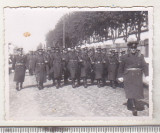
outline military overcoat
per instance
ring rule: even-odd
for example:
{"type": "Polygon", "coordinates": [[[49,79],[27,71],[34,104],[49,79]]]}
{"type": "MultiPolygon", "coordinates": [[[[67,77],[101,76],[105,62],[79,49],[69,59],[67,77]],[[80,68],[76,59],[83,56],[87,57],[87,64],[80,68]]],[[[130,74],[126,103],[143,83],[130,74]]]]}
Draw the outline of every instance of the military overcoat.
{"type": "Polygon", "coordinates": [[[89,75],[90,70],[91,68],[90,59],[87,53],[82,53],[80,57],[80,64],[81,68],[80,66],[81,72],[81,76],[80,74],[81,78],[82,78],[90,76],[89,75]]]}
{"type": "Polygon", "coordinates": [[[16,82],[24,82],[25,76],[26,67],[27,63],[27,57],[25,55],[21,54],[22,55],[15,55],[13,59],[13,62],[12,67],[14,71],[15,69],[14,80],[16,82]]]}
{"type": "Polygon", "coordinates": [[[142,74],[144,73],[147,77],[148,73],[148,66],[145,61],[143,55],[140,55],[140,56],[136,54],[135,55],[131,54],[127,54],[121,57],[121,59],[118,73],[118,77],[123,77],[124,79],[124,86],[126,97],[126,98],[130,99],[128,98],[140,99],[144,98],[143,87],[142,74]]]}
{"type": "Polygon", "coordinates": [[[110,56],[112,55],[108,56],[108,62],[107,60],[108,64],[107,62],[108,66],[107,68],[108,74],[108,80],[114,80],[115,81],[117,77],[118,68],[119,62],[117,57],[115,56],[110,56]]]}
{"type": "Polygon", "coordinates": [[[95,79],[102,79],[104,70],[104,66],[105,60],[102,54],[103,53],[95,53],[94,58],[94,65],[95,79]]]}
{"type": "Polygon", "coordinates": [[[70,51],[72,52],[69,52],[68,57],[68,67],[70,75],[71,80],[72,79],[76,79],[77,78],[78,70],[79,60],[77,55],[76,52],[72,51],[74,52],[70,51]]]}
{"type": "Polygon", "coordinates": [[[62,67],[63,63],[62,65],[63,61],[62,63],[61,53],[58,52],[54,54],[54,59],[53,57],[51,61],[52,63],[51,67],[50,72],[53,73],[54,77],[54,79],[60,79],[62,75],[62,67]]]}
{"type": "Polygon", "coordinates": [[[35,73],[37,82],[43,83],[46,82],[46,64],[45,55],[43,54],[37,54],[36,56],[35,69],[35,73]]]}

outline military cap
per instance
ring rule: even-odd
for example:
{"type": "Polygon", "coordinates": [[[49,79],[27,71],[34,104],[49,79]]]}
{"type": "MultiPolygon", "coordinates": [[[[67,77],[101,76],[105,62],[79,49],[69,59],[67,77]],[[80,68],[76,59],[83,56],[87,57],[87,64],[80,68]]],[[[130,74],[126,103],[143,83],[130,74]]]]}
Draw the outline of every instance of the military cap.
{"type": "Polygon", "coordinates": [[[55,50],[55,47],[53,46],[50,48],[53,50],[55,50]]]}
{"type": "Polygon", "coordinates": [[[47,47],[47,51],[50,51],[51,49],[51,47],[47,47]]]}
{"type": "Polygon", "coordinates": [[[58,51],[60,50],[59,47],[56,47],[55,50],[58,51]]]}
{"type": "Polygon", "coordinates": [[[18,48],[17,51],[22,51],[24,49],[22,48],[18,48]]]}
{"type": "Polygon", "coordinates": [[[40,43],[37,48],[38,51],[43,51],[42,44],[40,43]]]}
{"type": "Polygon", "coordinates": [[[101,47],[97,47],[96,50],[101,50],[101,47]]]}
{"type": "Polygon", "coordinates": [[[74,50],[76,48],[72,47],[71,46],[71,50],[74,50]]]}
{"type": "Polygon", "coordinates": [[[120,53],[125,53],[125,51],[121,51],[120,53]]]}
{"type": "Polygon", "coordinates": [[[138,42],[136,39],[132,38],[131,37],[128,41],[127,46],[130,48],[137,48],[138,42]]]}
{"type": "Polygon", "coordinates": [[[111,53],[115,53],[116,51],[113,49],[110,50],[111,53]]]}

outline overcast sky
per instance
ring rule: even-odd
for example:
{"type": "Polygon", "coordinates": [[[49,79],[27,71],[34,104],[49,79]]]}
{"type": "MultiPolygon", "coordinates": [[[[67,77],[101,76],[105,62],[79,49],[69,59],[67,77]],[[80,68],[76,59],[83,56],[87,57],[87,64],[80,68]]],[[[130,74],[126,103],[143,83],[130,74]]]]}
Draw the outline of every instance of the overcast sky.
{"type": "Polygon", "coordinates": [[[4,10],[5,16],[5,42],[6,44],[11,43],[19,47],[23,47],[25,51],[34,50],[36,50],[37,45],[40,43],[45,43],[45,36],[48,32],[49,30],[53,30],[56,24],[61,17],[69,11],[67,9],[63,9],[45,8],[7,8],[4,10]],[[29,37],[24,37],[23,33],[27,32],[31,33],[31,36],[29,37]]]}

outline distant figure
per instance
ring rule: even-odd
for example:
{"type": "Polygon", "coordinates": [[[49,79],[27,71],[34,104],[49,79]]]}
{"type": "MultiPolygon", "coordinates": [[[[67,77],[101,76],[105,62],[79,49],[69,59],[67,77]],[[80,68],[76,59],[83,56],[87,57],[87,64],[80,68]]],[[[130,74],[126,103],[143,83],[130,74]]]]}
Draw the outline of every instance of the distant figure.
{"type": "Polygon", "coordinates": [[[100,89],[101,85],[102,84],[100,84],[103,78],[104,68],[105,59],[102,53],[101,52],[101,48],[99,47],[98,46],[97,51],[94,56],[94,59],[92,60],[92,64],[94,64],[95,78],[97,81],[97,85],[100,89]]]}
{"type": "Polygon", "coordinates": [[[108,79],[110,82],[111,87],[114,89],[116,88],[116,81],[117,77],[118,67],[119,63],[117,55],[115,54],[115,50],[111,50],[110,52],[111,52],[110,56],[108,56],[108,79]]]}
{"type": "Polygon", "coordinates": [[[72,81],[72,87],[75,88],[76,86],[76,82],[75,81],[77,78],[78,73],[78,69],[79,61],[77,53],[75,51],[74,47],[72,47],[70,52],[68,54],[68,70],[69,68],[70,77],[72,81]]]}
{"type": "Polygon", "coordinates": [[[52,63],[51,67],[50,72],[53,73],[54,80],[55,80],[57,90],[61,85],[60,83],[62,76],[62,60],[60,50],[58,47],[56,47],[54,56],[51,60],[51,65],[52,63]]]}
{"type": "Polygon", "coordinates": [[[37,49],[37,53],[36,57],[35,61],[36,59],[35,64],[35,73],[37,84],[38,89],[41,90],[44,88],[43,83],[46,82],[46,73],[47,75],[46,68],[46,64],[48,63],[46,59],[45,60],[45,55],[43,54],[43,50],[41,45],[39,45],[37,49]]]}
{"type": "Polygon", "coordinates": [[[80,73],[81,71],[80,75],[83,80],[83,85],[86,89],[88,87],[87,83],[87,79],[89,75],[90,67],[91,69],[90,59],[88,55],[88,51],[87,48],[83,48],[83,50],[81,51],[83,51],[80,57],[80,64],[81,62],[80,67],[81,70],[80,73]]]}
{"type": "Polygon", "coordinates": [[[14,80],[16,83],[16,90],[19,91],[22,89],[23,89],[23,84],[25,77],[26,66],[27,60],[26,56],[23,54],[23,48],[19,48],[18,50],[17,48],[17,55],[15,55],[13,59],[13,62],[12,67],[14,71],[15,69],[14,80]]]}

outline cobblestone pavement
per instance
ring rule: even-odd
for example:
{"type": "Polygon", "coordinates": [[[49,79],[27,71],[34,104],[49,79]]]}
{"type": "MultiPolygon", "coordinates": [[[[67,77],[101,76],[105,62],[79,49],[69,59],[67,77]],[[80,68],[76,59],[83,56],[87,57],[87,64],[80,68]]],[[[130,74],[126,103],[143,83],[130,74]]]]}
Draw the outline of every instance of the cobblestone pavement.
{"type": "MultiPolygon", "coordinates": [[[[109,86],[105,86],[98,89],[96,85],[89,86],[87,89],[81,86],[76,88],[72,88],[71,85],[65,86],[59,89],[56,89],[55,86],[51,86],[51,81],[47,81],[44,85],[46,87],[42,90],[38,90],[36,86],[35,76],[30,76],[26,74],[24,85],[24,89],[20,91],[16,91],[15,87],[15,83],[13,81],[13,72],[9,78],[10,78],[9,99],[9,119],[14,120],[34,120],[47,119],[45,120],[51,119],[55,117],[101,117],[132,117],[132,112],[127,110],[125,104],[126,100],[123,88],[119,88],[113,89],[109,86]]],[[[145,110],[138,112],[138,116],[149,116],[149,110],[147,106],[145,106],[145,110]]],[[[145,99],[143,99],[144,102],[149,103],[148,89],[145,89],[145,99]]]]}

